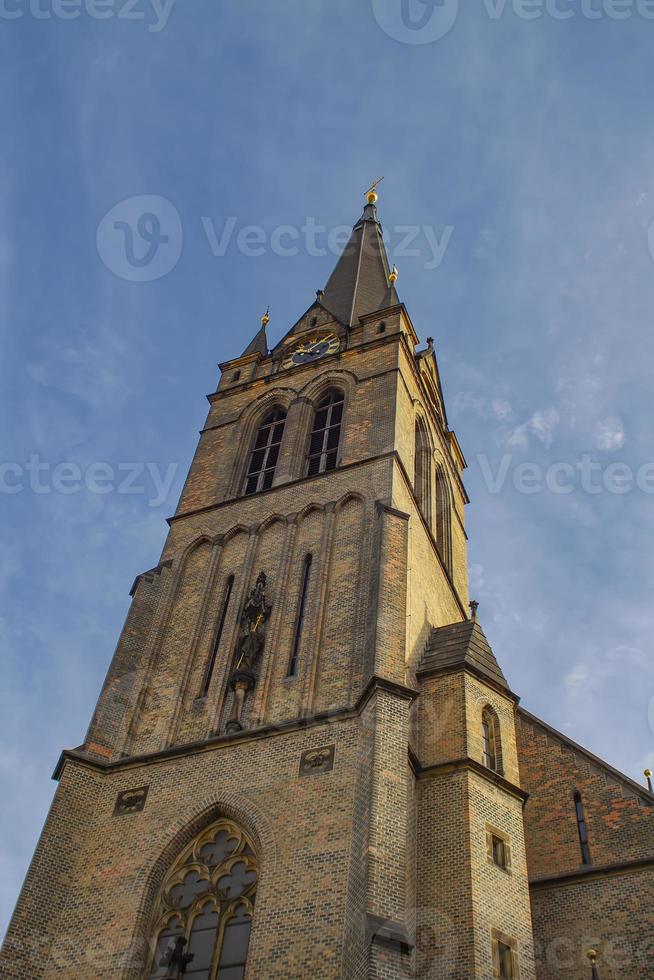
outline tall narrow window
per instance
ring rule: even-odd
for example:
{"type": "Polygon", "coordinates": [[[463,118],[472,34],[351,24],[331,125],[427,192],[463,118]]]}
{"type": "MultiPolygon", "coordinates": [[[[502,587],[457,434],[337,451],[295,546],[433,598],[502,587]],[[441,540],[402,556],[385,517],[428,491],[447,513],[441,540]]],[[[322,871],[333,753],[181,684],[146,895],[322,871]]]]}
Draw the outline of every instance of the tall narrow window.
{"type": "Polygon", "coordinates": [[[213,644],[211,656],[206,670],[201,695],[203,698],[207,695],[216,661],[219,647],[221,641],[234,582],[234,577],[232,574],[227,581],[219,619],[213,644]]]}
{"type": "Polygon", "coordinates": [[[344,396],[342,392],[332,391],[325,396],[319,403],[316,409],[311,437],[309,446],[307,475],[313,475],[335,469],[337,464],[338,452],[344,403],[344,396]]]}
{"type": "Polygon", "coordinates": [[[579,792],[574,792],[574,798],[576,815],[579,838],[582,856],[582,861],[584,865],[591,865],[591,861],[586,822],[582,800],[579,792]]]}
{"type": "Polygon", "coordinates": [[[515,977],[514,964],[514,950],[509,944],[499,941],[498,947],[499,977],[507,980],[511,980],[515,977]]]}
{"type": "Polygon", "coordinates": [[[305,615],[308,590],[312,563],[312,555],[306,555],[304,562],[303,574],[300,599],[298,609],[291,656],[288,673],[289,677],[296,675],[303,627],[305,615]]]}
{"type": "Polygon", "coordinates": [[[414,491],[420,510],[428,524],[431,526],[432,467],[432,454],[427,429],[422,419],[418,418],[415,425],[414,491]]]}
{"type": "Polygon", "coordinates": [[[491,929],[492,945],[493,976],[510,980],[519,977],[518,949],[516,940],[495,929],[491,929]]]}
{"type": "Polygon", "coordinates": [[[451,495],[445,472],[442,466],[438,465],[436,472],[436,541],[439,553],[447,569],[451,574],[452,568],[451,523],[451,495]]]}
{"type": "Polygon", "coordinates": [[[501,743],[498,718],[493,709],[487,705],[482,714],[482,754],[483,764],[488,768],[502,775],[502,758],[501,743]]]}
{"type": "Polygon", "coordinates": [[[246,496],[266,489],[272,486],[286,419],[286,413],[279,408],[267,414],[257,433],[249,464],[244,486],[243,492],[246,496]]]}
{"type": "Polygon", "coordinates": [[[258,864],[253,845],[239,826],[223,818],[205,831],[188,846],[170,870],[164,882],[153,926],[149,980],[162,980],[183,974],[195,980],[244,980],[251,924],[257,886],[258,864]]]}

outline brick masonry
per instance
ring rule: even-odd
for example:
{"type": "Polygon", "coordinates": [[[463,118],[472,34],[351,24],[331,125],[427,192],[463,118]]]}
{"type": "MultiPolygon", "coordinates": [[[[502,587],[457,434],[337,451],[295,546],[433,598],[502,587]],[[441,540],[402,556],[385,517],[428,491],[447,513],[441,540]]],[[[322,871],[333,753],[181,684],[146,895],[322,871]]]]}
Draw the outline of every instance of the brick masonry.
{"type": "Polygon", "coordinates": [[[466,669],[419,676],[418,667],[432,629],[466,618],[468,598],[462,457],[446,425],[435,356],[415,351],[417,341],[406,312],[399,306],[367,317],[347,331],[317,307],[298,322],[293,336],[323,328],[341,334],[342,350],[323,361],[282,371],[280,356],[249,355],[225,364],[159,564],[136,579],[130,611],[84,743],[61,759],[58,789],[0,957],[3,979],[65,978],[138,980],[147,973],[158,894],[168,869],[191,841],[221,815],[240,823],[254,843],[261,870],[248,959],[247,980],[275,978],[493,978],[493,938],[501,934],[514,945],[516,969],[523,980],[591,977],[584,949],[591,940],[601,951],[601,976],[652,977],[652,807],[649,795],[521,710],[514,696],[466,669]],[[263,652],[243,713],[245,731],[229,736],[224,729],[231,706],[230,673],[244,600],[260,571],[265,571],[271,610],[263,652]],[[338,469],[306,478],[306,448],[316,402],[334,385],[346,396],[338,469]],[[273,487],[250,497],[240,496],[251,444],[263,415],[278,405],[288,413],[273,487]],[[483,764],[481,716],[491,705],[502,733],[502,774],[491,773],[483,764]],[[429,435],[431,482],[421,511],[414,487],[416,417],[429,435]],[[581,791],[587,816],[593,866],[581,869],[572,793],[581,791]],[[307,554],[312,559],[297,673],[288,671],[307,554]],[[507,870],[488,862],[488,827],[506,838],[512,859],[507,870]],[[232,585],[214,668],[208,671],[230,580],[232,585]],[[331,753],[323,768],[306,763],[327,747],[331,753]]]}

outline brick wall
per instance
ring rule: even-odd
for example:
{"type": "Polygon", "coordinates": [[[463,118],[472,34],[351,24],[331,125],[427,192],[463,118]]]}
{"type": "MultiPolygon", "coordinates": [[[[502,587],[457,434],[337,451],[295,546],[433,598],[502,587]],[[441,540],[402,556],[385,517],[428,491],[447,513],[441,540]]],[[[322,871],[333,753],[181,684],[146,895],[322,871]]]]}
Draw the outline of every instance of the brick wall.
{"type": "Polygon", "coordinates": [[[644,790],[525,712],[518,712],[518,747],[523,784],[530,794],[524,818],[533,909],[539,980],[558,978],[588,980],[590,971],[586,953],[592,946],[600,950],[599,970],[602,980],[624,977],[654,978],[654,940],[651,907],[654,895],[654,799],[644,790]],[[580,793],[586,822],[591,865],[583,865],[574,799],[574,792],[580,793]]]}

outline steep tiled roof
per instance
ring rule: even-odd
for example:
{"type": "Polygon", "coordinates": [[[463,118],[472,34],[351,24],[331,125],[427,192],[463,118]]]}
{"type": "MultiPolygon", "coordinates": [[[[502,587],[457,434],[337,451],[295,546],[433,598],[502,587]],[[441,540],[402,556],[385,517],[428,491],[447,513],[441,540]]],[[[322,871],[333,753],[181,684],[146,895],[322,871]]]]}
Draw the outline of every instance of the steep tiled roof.
{"type": "Polygon", "coordinates": [[[508,690],[508,684],[479,623],[475,620],[468,620],[438,628],[433,629],[417,674],[449,670],[459,667],[470,667],[474,672],[487,677],[496,684],[508,690]]]}

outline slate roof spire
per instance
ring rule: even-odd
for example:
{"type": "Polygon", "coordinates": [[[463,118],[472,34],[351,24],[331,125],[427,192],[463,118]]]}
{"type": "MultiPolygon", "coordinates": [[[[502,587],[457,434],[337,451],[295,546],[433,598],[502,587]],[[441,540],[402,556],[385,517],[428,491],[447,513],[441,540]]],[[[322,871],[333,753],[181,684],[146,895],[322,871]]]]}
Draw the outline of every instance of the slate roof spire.
{"type": "Polygon", "coordinates": [[[382,235],[382,229],[376,210],[377,193],[374,184],[367,193],[367,202],[360,218],[354,226],[350,238],[327,283],[321,302],[339,321],[349,326],[356,324],[360,316],[398,304],[399,300],[395,287],[396,271],[390,268],[382,235]]]}
{"type": "Polygon", "coordinates": [[[268,353],[268,344],[266,331],[266,327],[270,319],[268,307],[266,312],[261,318],[261,327],[241,356],[244,357],[252,354],[259,353],[265,357],[268,353]]]}

